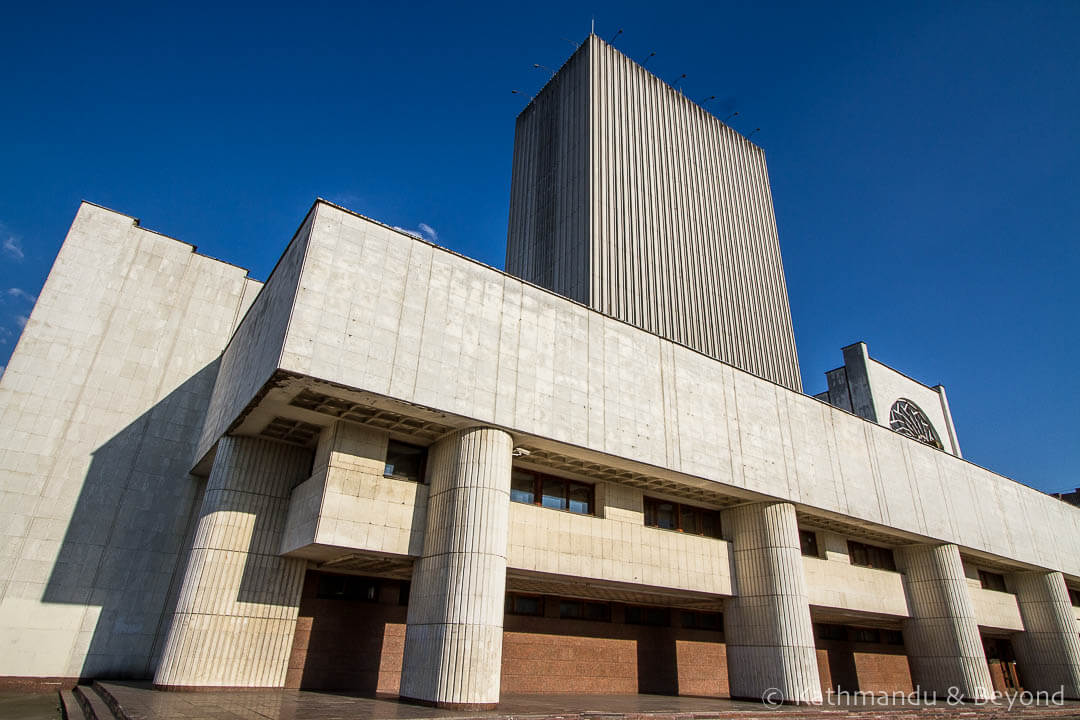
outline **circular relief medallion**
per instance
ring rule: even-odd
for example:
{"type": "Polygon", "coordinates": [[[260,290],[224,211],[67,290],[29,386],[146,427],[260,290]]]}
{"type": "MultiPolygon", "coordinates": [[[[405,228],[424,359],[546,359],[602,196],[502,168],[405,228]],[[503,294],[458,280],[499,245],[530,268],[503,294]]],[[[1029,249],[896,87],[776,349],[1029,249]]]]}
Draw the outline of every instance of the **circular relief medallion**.
{"type": "Polygon", "coordinates": [[[897,432],[939,449],[944,449],[937,433],[923,411],[911,400],[901,398],[894,403],[890,412],[890,427],[897,432]]]}

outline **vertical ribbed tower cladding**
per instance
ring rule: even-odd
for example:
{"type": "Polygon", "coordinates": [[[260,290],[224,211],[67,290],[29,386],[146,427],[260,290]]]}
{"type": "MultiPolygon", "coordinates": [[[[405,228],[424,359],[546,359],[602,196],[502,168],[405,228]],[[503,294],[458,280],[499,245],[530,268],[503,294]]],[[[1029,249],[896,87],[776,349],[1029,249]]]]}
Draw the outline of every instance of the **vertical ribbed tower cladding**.
{"type": "Polygon", "coordinates": [[[802,391],[797,355],[764,152],[695,103],[596,36],[592,34],[521,113],[516,124],[506,264],[508,272],[646,330],[793,389],[802,391]]]}

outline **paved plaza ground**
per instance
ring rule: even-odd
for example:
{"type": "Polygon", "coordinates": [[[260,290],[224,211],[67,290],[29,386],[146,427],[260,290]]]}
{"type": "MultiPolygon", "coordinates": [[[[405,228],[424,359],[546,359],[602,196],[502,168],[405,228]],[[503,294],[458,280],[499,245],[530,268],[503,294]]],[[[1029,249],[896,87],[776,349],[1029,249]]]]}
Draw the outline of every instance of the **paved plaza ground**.
{"type": "MultiPolygon", "coordinates": [[[[697,697],[679,697],[652,695],[506,695],[496,710],[469,712],[436,709],[389,699],[378,699],[347,694],[309,691],[261,690],[186,692],[162,692],[152,690],[147,683],[108,682],[80,690],[98,693],[119,711],[116,716],[128,720],[497,720],[709,720],[793,720],[807,718],[823,720],[849,720],[967,718],[985,720],[1012,718],[1043,718],[1080,719],[1080,702],[1046,706],[950,704],[946,702],[914,706],[903,703],[836,704],[812,707],[783,706],[772,708],[761,703],[697,697]]],[[[21,719],[56,717],[55,715],[11,715],[21,719]]]]}

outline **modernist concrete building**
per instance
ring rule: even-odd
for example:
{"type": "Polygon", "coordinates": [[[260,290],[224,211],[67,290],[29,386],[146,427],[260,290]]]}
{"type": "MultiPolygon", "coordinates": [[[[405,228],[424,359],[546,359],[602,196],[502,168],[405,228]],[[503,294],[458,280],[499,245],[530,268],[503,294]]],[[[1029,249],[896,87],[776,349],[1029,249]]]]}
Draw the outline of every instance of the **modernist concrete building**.
{"type": "MultiPolygon", "coordinates": [[[[265,284],[111,210],[81,205],[0,384],[0,677],[37,681],[93,677],[151,678],[160,688],[310,687],[393,694],[443,706],[477,708],[519,692],[658,692],[755,698],[774,688],[786,702],[817,701],[825,689],[955,692],[972,699],[1011,685],[1080,697],[1080,509],[961,459],[943,393],[889,374],[859,346],[845,350],[844,383],[831,372],[828,403],[800,392],[761,151],[592,37],[561,72],[648,85],[653,101],[620,110],[637,123],[683,122],[688,137],[713,138],[713,159],[697,154],[699,179],[758,169],[758,179],[699,212],[723,220],[756,203],[757,230],[723,224],[688,228],[696,214],[673,215],[664,236],[643,219],[638,247],[677,248],[681,256],[654,263],[631,250],[610,199],[648,196],[596,189],[621,172],[594,168],[575,202],[591,224],[564,237],[527,215],[528,202],[555,202],[555,218],[569,218],[559,182],[531,191],[521,184],[546,166],[528,155],[524,134],[562,138],[584,111],[567,111],[538,131],[528,127],[552,93],[580,87],[558,75],[520,119],[508,266],[572,297],[568,298],[320,200],[312,206],[265,284]],[[542,266],[583,249],[604,261],[570,284],[579,268],[542,266]],[[739,242],[743,265],[706,266],[739,242]],[[899,399],[904,425],[887,419],[899,399]],[[760,302],[773,320],[753,317],[760,302]]],[[[611,110],[589,90],[588,117],[611,110]]]]}

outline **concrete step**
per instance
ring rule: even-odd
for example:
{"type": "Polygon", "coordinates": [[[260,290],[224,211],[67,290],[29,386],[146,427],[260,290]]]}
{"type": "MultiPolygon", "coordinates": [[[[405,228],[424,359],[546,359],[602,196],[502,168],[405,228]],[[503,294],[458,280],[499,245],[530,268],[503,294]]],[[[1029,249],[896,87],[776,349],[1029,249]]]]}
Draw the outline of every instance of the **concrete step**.
{"type": "Polygon", "coordinates": [[[59,690],[61,716],[63,720],[86,720],[86,716],[76,697],[71,690],[59,690]]]}
{"type": "Polygon", "coordinates": [[[112,710],[101,695],[91,686],[79,685],[74,691],[87,720],[116,720],[112,710]]]}

